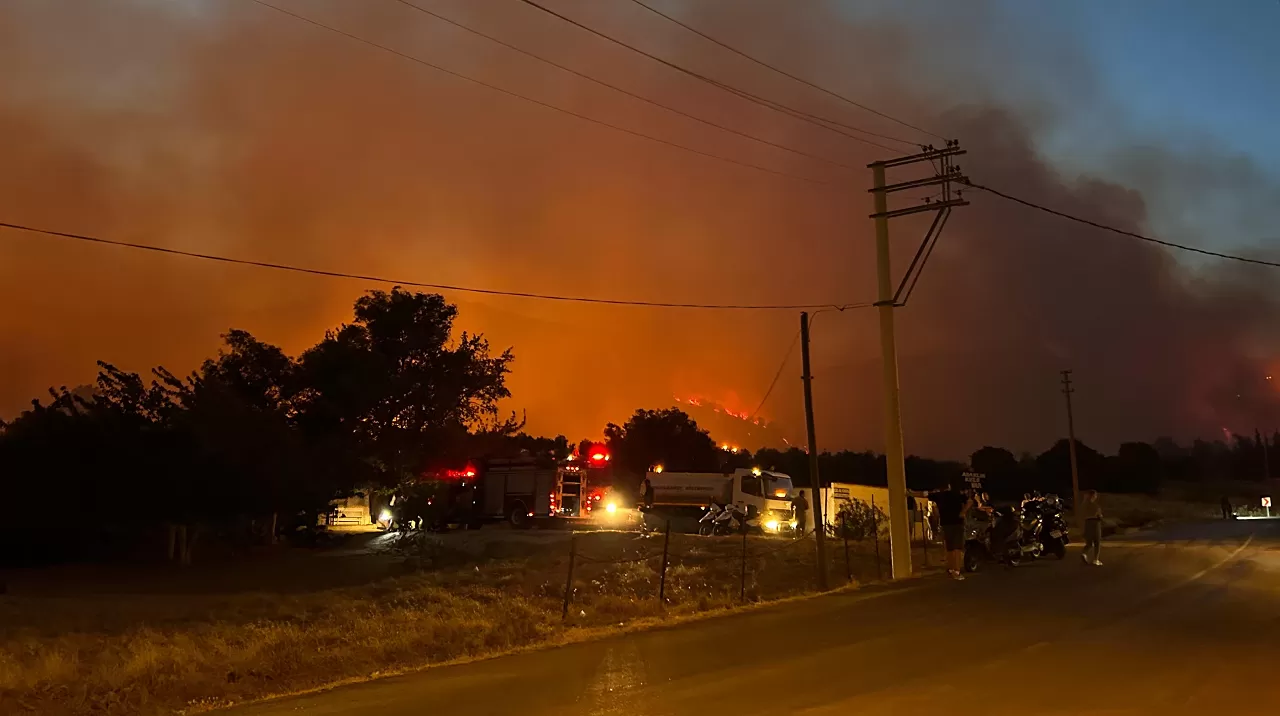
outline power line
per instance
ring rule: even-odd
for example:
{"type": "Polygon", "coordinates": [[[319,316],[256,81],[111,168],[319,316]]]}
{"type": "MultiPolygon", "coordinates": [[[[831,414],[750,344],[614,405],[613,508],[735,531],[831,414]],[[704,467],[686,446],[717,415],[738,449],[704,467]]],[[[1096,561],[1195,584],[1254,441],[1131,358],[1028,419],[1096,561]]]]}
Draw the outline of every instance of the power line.
{"type": "MultiPolygon", "coordinates": [[[[749,421],[755,418],[762,409],[776,386],[790,359],[801,336],[801,332],[797,331],[778,369],[757,408],[751,413],[747,419],[749,421]]],[[[818,314],[833,310],[841,312],[851,308],[871,307],[875,304],[859,304],[857,305],[835,306],[825,306],[811,313],[808,318],[808,323],[811,328],[818,314]]]]}
{"type": "Polygon", "coordinates": [[[1280,267],[1280,262],[1251,258],[1204,249],[1155,238],[1111,226],[1047,207],[980,184],[969,183],[969,186],[989,193],[1012,202],[1065,219],[1131,238],[1167,247],[1218,258],[1252,264],[1273,267],[1280,267]]]}
{"type": "Polygon", "coordinates": [[[254,3],[315,26],[435,70],[519,99],[586,121],[607,127],[611,129],[716,160],[772,174],[815,184],[829,184],[827,182],[773,169],[694,148],[607,122],[533,98],[434,64],[416,57],[279,7],[263,0],[248,0],[254,3]]]}
{"type": "Polygon", "coordinates": [[[15,230],[93,243],[226,263],[329,277],[351,279],[369,282],[475,294],[569,302],[626,306],[665,308],[743,310],[797,310],[815,308],[841,309],[870,307],[871,303],[843,304],[784,304],[770,305],[748,304],[703,304],[628,300],[578,296],[570,296],[501,290],[393,279],[377,276],[357,274],[187,251],[165,247],[114,240],[95,236],[57,231],[0,221],[0,227],[15,230]]]}
{"type": "Polygon", "coordinates": [[[635,4],[711,42],[716,45],[769,70],[840,100],[848,104],[906,127],[929,135],[944,141],[948,138],[880,111],[851,99],[815,83],[790,73],[763,61],[681,21],[676,18],[653,7],[640,0],[630,0],[635,4]]]}
{"type": "Polygon", "coordinates": [[[401,4],[480,37],[573,75],[610,89],[632,98],[711,127],[798,155],[849,169],[859,168],[818,155],[807,152],[745,132],[722,125],[662,103],[583,73],[468,26],[462,23],[406,0],[394,0],[401,4]]]}
{"type": "Polygon", "coordinates": [[[747,421],[750,422],[757,416],[766,403],[778,382],[793,354],[800,337],[800,333],[798,330],[786,352],[780,365],[762,399],[756,409],[748,416],[747,421]]]}
{"type": "MultiPolygon", "coordinates": [[[[622,41],[544,6],[533,0],[518,0],[556,18],[650,59],[670,68],[765,107],[779,111],[778,107],[783,105],[703,75],[622,41]]],[[[834,132],[833,128],[823,123],[838,124],[838,122],[790,108],[791,116],[819,127],[834,132]]],[[[910,146],[918,146],[918,143],[860,128],[841,125],[866,135],[897,142],[910,146]]],[[[864,143],[894,151],[893,149],[866,139],[841,132],[838,133],[864,143]]]]}
{"type": "MultiPolygon", "coordinates": [[[[756,104],[760,104],[776,111],[808,123],[815,124],[831,132],[868,145],[883,149],[890,152],[899,153],[900,149],[852,134],[844,129],[848,129],[858,132],[867,131],[791,107],[772,100],[754,95],[725,84],[708,77],[707,81],[727,92],[731,93],[756,104]]],[[[913,147],[921,147],[925,146],[906,141],[894,139],[894,140],[913,147]]]]}

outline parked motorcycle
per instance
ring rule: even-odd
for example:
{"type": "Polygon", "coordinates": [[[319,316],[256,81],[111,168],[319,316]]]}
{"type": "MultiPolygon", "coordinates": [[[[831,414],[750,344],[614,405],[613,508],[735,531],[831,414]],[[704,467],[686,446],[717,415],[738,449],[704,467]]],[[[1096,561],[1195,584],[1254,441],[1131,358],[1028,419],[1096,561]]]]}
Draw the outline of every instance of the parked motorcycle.
{"type": "Polygon", "coordinates": [[[995,508],[989,515],[971,518],[966,525],[966,541],[964,555],[964,569],[969,572],[977,571],[983,562],[992,561],[1016,567],[1024,557],[1023,541],[1024,535],[1018,511],[1011,507],[995,508]]]}
{"type": "Polygon", "coordinates": [[[728,535],[736,533],[740,528],[741,522],[737,508],[732,505],[721,506],[713,503],[707,509],[699,521],[698,534],[703,535],[728,535]]]}
{"type": "Polygon", "coordinates": [[[737,506],[732,504],[721,506],[713,503],[699,521],[698,535],[715,535],[720,536],[738,534],[745,530],[753,534],[763,533],[764,529],[761,523],[760,515],[750,515],[737,506]]]}
{"type": "Polygon", "coordinates": [[[1055,495],[1048,495],[1024,506],[1024,523],[1029,524],[1034,531],[1035,539],[1042,545],[1042,553],[1052,555],[1059,559],[1065,558],[1066,552],[1066,545],[1070,542],[1068,525],[1063,513],[1063,506],[1060,499],[1055,495]]]}

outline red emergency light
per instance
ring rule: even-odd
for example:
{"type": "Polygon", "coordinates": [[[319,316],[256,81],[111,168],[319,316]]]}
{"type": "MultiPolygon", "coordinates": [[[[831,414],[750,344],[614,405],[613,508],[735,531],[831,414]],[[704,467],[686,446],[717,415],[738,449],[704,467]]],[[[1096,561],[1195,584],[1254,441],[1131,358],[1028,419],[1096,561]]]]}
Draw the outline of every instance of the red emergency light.
{"type": "Polygon", "coordinates": [[[473,465],[469,464],[460,470],[451,469],[444,472],[444,477],[451,479],[464,479],[471,478],[476,476],[476,469],[473,465]]]}
{"type": "Polygon", "coordinates": [[[602,467],[611,460],[611,456],[608,450],[604,445],[597,444],[592,446],[588,453],[588,462],[591,467],[602,467]]]}

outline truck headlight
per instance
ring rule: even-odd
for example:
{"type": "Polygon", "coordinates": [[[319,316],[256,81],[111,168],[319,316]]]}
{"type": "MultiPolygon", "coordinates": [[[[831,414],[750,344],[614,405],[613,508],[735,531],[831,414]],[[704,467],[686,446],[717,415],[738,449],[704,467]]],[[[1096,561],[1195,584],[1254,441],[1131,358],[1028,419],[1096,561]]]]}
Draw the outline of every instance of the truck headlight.
{"type": "Polygon", "coordinates": [[[779,530],[779,524],[780,524],[778,520],[770,520],[765,523],[766,529],[770,531],[775,531],[775,532],[779,530]]]}
{"type": "Polygon", "coordinates": [[[606,504],[606,512],[611,514],[616,512],[617,508],[616,504],[612,502],[606,504]]]}

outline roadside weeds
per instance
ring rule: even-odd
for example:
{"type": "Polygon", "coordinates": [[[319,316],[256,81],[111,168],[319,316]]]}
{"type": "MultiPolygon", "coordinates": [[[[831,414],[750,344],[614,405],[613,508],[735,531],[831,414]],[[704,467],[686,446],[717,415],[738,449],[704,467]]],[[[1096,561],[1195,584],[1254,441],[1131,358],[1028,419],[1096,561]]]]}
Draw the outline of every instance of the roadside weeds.
{"type": "MultiPolygon", "coordinates": [[[[67,621],[35,600],[0,600],[0,712],[58,715],[195,713],[283,694],[303,692],[449,663],[591,639],[623,630],[651,628],[814,593],[815,557],[809,540],[789,545],[778,540],[750,540],[745,604],[741,602],[741,539],[672,535],[672,552],[662,604],[658,600],[661,541],[624,533],[593,533],[580,537],[582,559],[575,570],[569,618],[560,620],[568,557],[561,542],[499,546],[482,555],[465,554],[434,544],[407,561],[430,569],[365,585],[294,595],[246,594],[210,599],[171,598],[150,613],[114,615],[103,604],[101,625],[89,628],[82,619],[67,621]]],[[[850,556],[853,585],[875,581],[875,560],[869,545],[859,545],[850,556]]],[[[846,583],[843,556],[835,549],[829,571],[834,586],[846,583]]]]}

